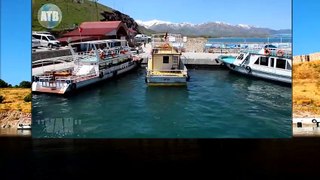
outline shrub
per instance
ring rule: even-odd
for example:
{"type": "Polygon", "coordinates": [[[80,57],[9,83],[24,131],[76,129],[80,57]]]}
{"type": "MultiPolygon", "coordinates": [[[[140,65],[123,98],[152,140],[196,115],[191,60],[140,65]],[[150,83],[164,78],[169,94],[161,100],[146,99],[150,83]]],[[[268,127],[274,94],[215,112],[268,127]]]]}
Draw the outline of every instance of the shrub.
{"type": "Polygon", "coordinates": [[[27,102],[31,102],[32,98],[32,93],[29,93],[28,95],[24,97],[24,101],[27,102]]]}
{"type": "Polygon", "coordinates": [[[0,103],[2,103],[5,98],[1,95],[0,96],[0,103]]]}
{"type": "Polygon", "coordinates": [[[24,88],[31,88],[31,82],[27,81],[22,81],[19,85],[19,87],[24,88]]]}

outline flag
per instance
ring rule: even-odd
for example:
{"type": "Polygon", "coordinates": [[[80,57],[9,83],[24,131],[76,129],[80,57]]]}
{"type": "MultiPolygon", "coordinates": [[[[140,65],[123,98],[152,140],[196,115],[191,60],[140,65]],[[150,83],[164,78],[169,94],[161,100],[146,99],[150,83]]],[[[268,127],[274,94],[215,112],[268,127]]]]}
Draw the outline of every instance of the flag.
{"type": "Polygon", "coordinates": [[[80,34],[83,30],[79,25],[78,30],[80,32],[80,34]]]}

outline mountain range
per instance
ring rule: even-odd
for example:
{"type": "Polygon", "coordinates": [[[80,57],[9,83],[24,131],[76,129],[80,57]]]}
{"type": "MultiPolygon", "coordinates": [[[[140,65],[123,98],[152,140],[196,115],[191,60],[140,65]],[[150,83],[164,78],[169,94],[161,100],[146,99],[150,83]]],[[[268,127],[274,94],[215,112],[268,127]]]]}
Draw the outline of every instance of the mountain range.
{"type": "Polygon", "coordinates": [[[139,25],[151,30],[158,32],[180,33],[184,35],[191,36],[197,36],[220,37],[265,37],[274,35],[279,34],[291,34],[291,30],[289,29],[274,30],[274,29],[259,27],[243,24],[234,25],[227,23],[221,22],[215,21],[217,22],[210,22],[198,24],[186,23],[174,23],[166,21],[156,20],[147,21],[135,20],[139,25]]]}

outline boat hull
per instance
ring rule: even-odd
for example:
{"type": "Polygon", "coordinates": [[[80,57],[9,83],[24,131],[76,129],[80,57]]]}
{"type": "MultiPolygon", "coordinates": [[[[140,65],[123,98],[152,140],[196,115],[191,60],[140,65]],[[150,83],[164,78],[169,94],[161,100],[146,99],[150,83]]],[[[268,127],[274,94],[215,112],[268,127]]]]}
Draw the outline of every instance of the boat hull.
{"type": "Polygon", "coordinates": [[[76,82],[68,84],[64,84],[59,87],[61,88],[51,87],[44,87],[42,86],[42,82],[33,82],[32,87],[32,91],[34,92],[41,93],[62,94],[69,94],[77,90],[88,86],[108,79],[115,78],[120,75],[124,74],[135,69],[139,67],[140,62],[138,61],[134,62],[128,63],[128,66],[118,66],[112,71],[104,71],[108,73],[103,73],[103,76],[94,76],[81,81],[76,82]]]}
{"type": "Polygon", "coordinates": [[[276,82],[290,85],[292,84],[292,80],[291,76],[287,76],[273,73],[268,72],[255,69],[250,67],[250,68],[245,67],[247,66],[239,66],[232,64],[228,63],[224,63],[228,68],[234,72],[244,75],[266,80],[276,82]]]}
{"type": "Polygon", "coordinates": [[[147,76],[146,79],[146,83],[150,86],[183,86],[187,85],[187,79],[186,77],[182,77],[164,76],[147,76]]]}

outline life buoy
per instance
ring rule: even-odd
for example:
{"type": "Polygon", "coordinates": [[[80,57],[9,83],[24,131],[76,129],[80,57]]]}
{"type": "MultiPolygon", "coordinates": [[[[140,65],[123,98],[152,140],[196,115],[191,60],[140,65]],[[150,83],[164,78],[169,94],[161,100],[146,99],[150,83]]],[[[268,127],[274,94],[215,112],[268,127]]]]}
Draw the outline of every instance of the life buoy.
{"type": "Polygon", "coordinates": [[[101,73],[100,71],[99,78],[103,78],[104,75],[102,71],[101,73]]]}
{"type": "Polygon", "coordinates": [[[248,66],[245,67],[245,68],[248,74],[249,73],[251,72],[251,68],[248,66]]]}
{"type": "Polygon", "coordinates": [[[106,57],[106,53],[105,52],[101,52],[100,55],[100,59],[105,59],[106,57]]]}
{"type": "Polygon", "coordinates": [[[285,53],[281,50],[278,50],[277,52],[277,56],[283,56],[284,54],[285,53]]]}
{"type": "Polygon", "coordinates": [[[270,55],[270,50],[266,48],[264,51],[265,55],[270,55]]]}

